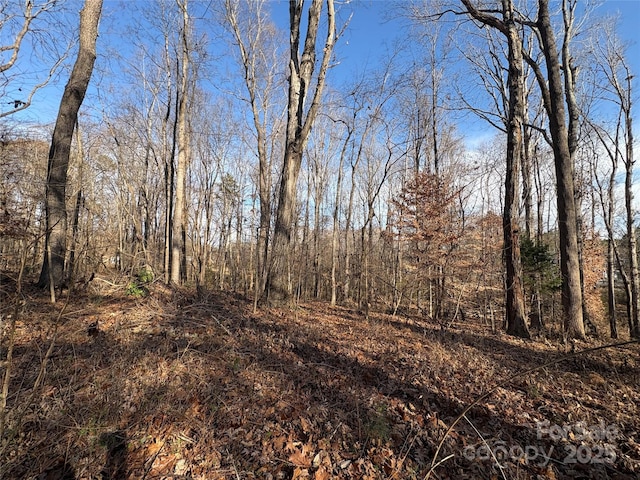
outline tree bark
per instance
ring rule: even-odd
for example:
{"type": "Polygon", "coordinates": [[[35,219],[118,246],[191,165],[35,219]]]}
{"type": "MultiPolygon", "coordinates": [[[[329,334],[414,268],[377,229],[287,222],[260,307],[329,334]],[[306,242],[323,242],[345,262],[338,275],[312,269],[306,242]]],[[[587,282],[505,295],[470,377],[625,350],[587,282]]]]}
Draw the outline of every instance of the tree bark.
{"type": "Polygon", "coordinates": [[[615,179],[617,172],[617,157],[615,154],[611,156],[612,162],[612,167],[607,190],[607,197],[608,201],[605,219],[605,223],[608,232],[607,249],[607,290],[610,330],[611,339],[618,339],[617,323],[615,279],[616,249],[615,238],[612,225],[615,212],[615,196],[614,192],[615,186],[615,179]]]}
{"type": "Polygon", "coordinates": [[[175,204],[173,213],[171,243],[171,284],[180,285],[186,277],[186,227],[185,223],[186,199],[186,171],[189,158],[189,137],[187,117],[188,99],[188,86],[190,67],[189,34],[190,24],[187,0],[177,1],[183,17],[182,34],[182,52],[180,86],[178,91],[179,99],[177,111],[177,156],[175,198],[175,204]]]}
{"type": "Polygon", "coordinates": [[[610,237],[607,241],[607,286],[608,312],[610,331],[610,335],[612,339],[618,339],[617,324],[616,302],[615,295],[615,256],[613,244],[615,240],[610,237]]]}
{"type": "Polygon", "coordinates": [[[84,152],[81,133],[78,125],[76,127],[76,134],[77,154],[79,163],[78,172],[79,170],[78,189],[76,194],[75,205],[73,211],[71,240],[72,244],[70,249],[69,258],[67,266],[67,278],[71,288],[76,276],[75,266],[76,258],[76,251],[78,247],[78,235],[79,229],[80,211],[84,203],[84,196],[82,187],[83,183],[83,173],[84,152]]]}
{"type": "Polygon", "coordinates": [[[506,275],[505,279],[506,295],[506,330],[508,334],[525,338],[530,337],[526,321],[520,250],[519,200],[519,175],[523,150],[523,127],[525,103],[524,94],[524,79],[522,43],[518,29],[513,17],[513,4],[511,0],[502,0],[502,20],[477,10],[469,0],[462,0],[470,15],[479,21],[499,30],[507,38],[508,48],[508,89],[509,93],[507,119],[507,145],[505,187],[505,199],[503,217],[504,256],[506,275]]]}
{"type": "MultiPolygon", "coordinates": [[[[578,140],[580,112],[576,95],[576,79],[578,70],[574,63],[570,50],[570,44],[574,36],[574,29],[575,9],[577,4],[577,0],[563,0],[562,5],[564,28],[564,36],[562,46],[562,66],[564,81],[566,102],[568,114],[568,141],[572,167],[575,166],[575,156],[578,146],[578,140]]],[[[578,258],[581,294],[584,299],[585,294],[584,287],[584,261],[583,257],[584,237],[583,221],[581,212],[582,192],[579,187],[575,192],[576,206],[576,224],[578,252],[578,258]]],[[[586,302],[582,301],[583,324],[589,326],[590,330],[594,331],[596,327],[590,320],[586,302]]]]}
{"type": "Polygon", "coordinates": [[[640,327],[639,323],[640,311],[640,271],[638,259],[637,244],[637,239],[634,219],[633,198],[633,173],[635,161],[633,155],[633,120],[631,112],[632,101],[631,84],[632,76],[625,65],[627,76],[626,100],[621,101],[624,109],[626,138],[625,153],[625,201],[627,220],[628,253],[630,258],[631,282],[631,304],[630,335],[636,338],[640,338],[640,327]]]}
{"type": "Polygon", "coordinates": [[[168,27],[163,30],[164,44],[164,57],[166,68],[166,92],[167,100],[165,114],[161,122],[162,155],[164,162],[164,198],[165,202],[164,223],[163,276],[165,284],[169,284],[171,279],[171,259],[173,204],[174,200],[174,188],[175,166],[174,162],[176,141],[176,120],[171,118],[172,114],[171,107],[173,94],[172,69],[172,62],[170,54],[169,37],[168,27]],[[169,146],[168,138],[170,121],[172,121],[172,137],[171,146],[169,146]]]}
{"type": "Polygon", "coordinates": [[[313,295],[316,300],[320,298],[321,286],[320,244],[321,232],[321,208],[324,195],[324,180],[320,171],[319,161],[323,161],[316,158],[314,161],[314,173],[315,177],[314,194],[314,234],[313,232],[314,254],[313,262],[314,278],[313,295]]]}
{"type": "MultiPolygon", "coordinates": [[[[522,172],[522,198],[524,205],[525,231],[525,235],[527,239],[531,240],[533,236],[533,209],[532,186],[532,154],[533,150],[532,143],[533,141],[531,128],[527,127],[523,127],[523,150],[521,170],[522,172]]],[[[527,108],[525,104],[525,113],[527,108]]],[[[525,122],[527,121],[525,117],[525,122]]]]}
{"type": "Polygon", "coordinates": [[[509,103],[507,138],[507,160],[505,182],[505,204],[503,216],[504,248],[507,287],[506,292],[506,307],[507,333],[516,336],[526,338],[530,337],[526,321],[522,267],[520,255],[519,178],[523,148],[523,140],[522,136],[525,104],[524,97],[524,82],[522,44],[517,27],[513,19],[513,3],[509,0],[503,0],[503,12],[508,42],[508,58],[509,71],[508,75],[509,103]]]}
{"type": "Polygon", "coordinates": [[[316,64],[316,45],[321,13],[324,0],[313,0],[309,8],[307,30],[302,54],[299,53],[301,17],[305,0],[290,0],[290,61],[287,122],[284,159],[277,206],[271,266],[268,276],[267,287],[268,300],[273,303],[287,303],[292,296],[292,286],[289,280],[289,273],[291,265],[291,233],[295,215],[297,180],[306,143],[319,108],[327,72],[335,41],[335,16],[333,0],[327,0],[327,30],[320,68],[315,83],[310,107],[305,112],[305,101],[312,87],[312,79],[316,64]]]}
{"type": "Polygon", "coordinates": [[[539,7],[537,23],[542,47],[546,62],[547,72],[546,85],[538,78],[542,90],[549,89],[545,104],[549,120],[549,127],[552,140],[557,187],[557,202],[561,273],[562,277],[562,300],[565,332],[569,338],[585,339],[585,334],[582,307],[582,296],[579,259],[577,223],[577,212],[575,196],[573,164],[570,146],[570,138],[566,123],[565,95],[557,46],[549,11],[548,0],[538,0],[539,7]]]}
{"type": "Polygon", "coordinates": [[[67,227],[66,190],[71,144],[79,110],[85,96],[92,73],[96,57],[96,43],[103,0],[86,0],[80,14],[79,43],[78,54],[68,82],[64,91],[54,129],[49,155],[45,202],[46,222],[45,253],[38,285],[42,287],[57,287],[64,283],[67,227]]]}

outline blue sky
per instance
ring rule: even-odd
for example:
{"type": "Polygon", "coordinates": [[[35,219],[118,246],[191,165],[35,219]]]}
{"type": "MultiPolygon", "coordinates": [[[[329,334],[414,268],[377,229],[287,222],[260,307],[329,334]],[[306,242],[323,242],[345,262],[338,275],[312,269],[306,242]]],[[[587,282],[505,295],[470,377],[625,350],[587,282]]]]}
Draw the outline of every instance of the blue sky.
{"type": "MultiPolygon", "coordinates": [[[[389,2],[384,0],[357,0],[342,8],[349,8],[354,12],[348,29],[337,48],[341,63],[332,74],[341,79],[348,77],[351,73],[375,66],[376,62],[384,55],[385,50],[394,48],[394,42],[404,42],[407,34],[408,20],[401,18],[403,0],[396,2],[394,12],[389,12],[389,2]]],[[[618,34],[622,40],[629,43],[627,58],[635,75],[640,79],[640,0],[610,0],[602,2],[593,14],[599,16],[619,15],[619,25],[618,34]]],[[[467,113],[463,121],[467,146],[472,148],[479,143],[495,135],[496,131],[481,120],[467,113]]],[[[284,28],[288,26],[287,3],[282,1],[275,1],[273,7],[278,24],[284,28]]],[[[455,17],[449,16],[450,21],[455,17]]],[[[636,86],[636,97],[638,91],[636,86]]]]}
{"type": "Polygon", "coordinates": [[[620,15],[620,29],[619,34],[622,39],[630,42],[628,59],[632,65],[634,71],[640,75],[640,0],[608,0],[597,10],[608,13],[620,15]]]}
{"type": "MultiPolygon", "coordinates": [[[[355,0],[336,7],[342,9],[343,20],[348,12],[353,12],[349,27],[337,48],[342,64],[339,68],[349,69],[356,65],[362,68],[366,64],[375,63],[385,49],[393,47],[393,42],[404,38],[407,27],[407,19],[397,18],[402,11],[402,1],[376,0],[355,0]],[[389,11],[389,3],[395,4],[394,12],[389,11]]],[[[621,38],[630,42],[629,59],[635,70],[640,76],[640,0],[606,0],[596,9],[596,14],[606,15],[611,14],[619,14],[621,19],[619,34],[621,38]]],[[[288,28],[288,2],[281,0],[273,0],[272,9],[276,23],[280,28],[288,28]]]]}
{"type": "MultiPolygon", "coordinates": [[[[337,54],[340,62],[331,73],[330,81],[342,82],[348,80],[351,75],[374,67],[385,52],[394,50],[394,42],[401,41],[406,35],[407,21],[390,14],[388,6],[392,2],[381,0],[355,0],[348,3],[342,2],[337,6],[341,9],[339,23],[344,21],[349,13],[353,13],[349,26],[337,46],[337,54]]],[[[631,44],[628,55],[633,71],[640,77],[640,0],[610,0],[605,2],[598,8],[597,13],[608,14],[619,13],[621,20],[619,33],[620,37],[631,44]]],[[[105,54],[114,42],[128,45],[126,36],[110,33],[116,31],[119,24],[127,24],[131,15],[122,10],[133,3],[116,0],[105,0],[105,18],[101,27],[101,35],[97,50],[105,54]],[[122,15],[128,15],[127,19],[121,21],[122,15]]],[[[56,84],[48,88],[35,98],[34,105],[20,117],[25,120],[44,123],[53,121],[66,79],[66,73],[61,76],[56,84]]],[[[283,29],[288,28],[288,2],[281,0],[273,0],[271,7],[276,24],[283,29]]],[[[398,13],[402,11],[402,2],[394,2],[398,13]]],[[[138,0],[136,6],[141,5],[144,0],[138,0]]]]}

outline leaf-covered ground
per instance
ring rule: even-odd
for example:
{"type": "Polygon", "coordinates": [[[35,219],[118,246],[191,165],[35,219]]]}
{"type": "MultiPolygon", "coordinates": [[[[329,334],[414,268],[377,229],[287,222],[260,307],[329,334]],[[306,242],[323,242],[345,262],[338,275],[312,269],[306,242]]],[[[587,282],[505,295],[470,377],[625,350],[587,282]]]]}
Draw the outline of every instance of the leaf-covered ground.
{"type": "MultiPolygon", "coordinates": [[[[566,355],[563,348],[549,341],[521,341],[470,322],[444,329],[419,317],[372,315],[367,319],[354,310],[317,303],[304,304],[295,310],[264,309],[253,315],[251,301],[222,292],[198,296],[153,284],[147,298],[129,298],[123,292],[74,294],[60,315],[65,299],[52,306],[42,293],[28,292],[17,328],[8,409],[8,428],[0,453],[0,478],[151,479],[423,479],[519,479],[540,478],[631,479],[640,477],[640,348],[637,344],[576,355],[528,374],[513,375],[566,355]],[[42,386],[35,393],[31,390],[57,324],[55,340],[42,386]],[[464,408],[498,385],[494,391],[458,419],[464,408]]],[[[577,344],[578,351],[599,343],[577,344]]]]}

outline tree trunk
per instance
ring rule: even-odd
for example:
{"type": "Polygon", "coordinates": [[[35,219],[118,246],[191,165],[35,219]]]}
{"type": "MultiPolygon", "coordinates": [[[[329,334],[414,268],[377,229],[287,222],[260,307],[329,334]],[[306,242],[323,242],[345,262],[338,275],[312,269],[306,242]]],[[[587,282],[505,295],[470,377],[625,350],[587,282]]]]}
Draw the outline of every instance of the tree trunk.
{"type": "Polygon", "coordinates": [[[524,116],[524,85],[522,44],[517,27],[513,20],[513,6],[510,0],[503,0],[503,11],[508,41],[508,58],[509,72],[508,77],[509,99],[509,105],[507,133],[507,160],[505,182],[505,203],[503,215],[504,250],[506,273],[506,312],[507,334],[525,338],[530,337],[526,322],[522,268],[520,254],[519,189],[519,174],[523,149],[522,132],[524,116]]]}
{"type": "Polygon", "coordinates": [[[71,144],[79,110],[84,98],[92,73],[96,57],[96,43],[103,0],[86,0],[80,14],[79,45],[78,54],[68,82],[64,91],[54,129],[49,155],[45,202],[46,220],[45,254],[38,284],[42,287],[58,287],[64,282],[67,226],[66,197],[66,188],[71,144]]]}
{"type": "Polygon", "coordinates": [[[543,90],[548,87],[548,96],[545,101],[553,147],[557,187],[557,202],[561,273],[562,277],[562,300],[565,332],[569,338],[585,339],[585,333],[583,320],[577,225],[577,212],[575,198],[573,167],[569,134],[566,124],[566,114],[564,92],[560,64],[554,31],[551,22],[547,0],[538,0],[539,8],[537,24],[547,67],[547,85],[541,84],[543,90]]]}
{"type": "Polygon", "coordinates": [[[256,300],[263,294],[266,287],[267,267],[269,243],[269,236],[271,220],[271,187],[272,183],[271,176],[271,164],[265,152],[264,154],[259,154],[260,158],[259,163],[259,185],[260,215],[257,250],[258,249],[256,285],[256,300]]]}
{"type": "Polygon", "coordinates": [[[183,0],[178,4],[182,12],[183,19],[182,32],[182,59],[181,64],[180,87],[177,93],[179,99],[177,111],[177,158],[175,196],[175,204],[173,213],[171,243],[171,283],[178,285],[182,284],[186,276],[186,247],[185,243],[186,237],[185,213],[186,209],[186,171],[189,158],[189,137],[187,117],[188,99],[188,86],[190,66],[189,38],[190,21],[188,11],[188,0],[183,0]]]}
{"type": "Polygon", "coordinates": [[[618,339],[617,324],[616,304],[615,293],[615,268],[614,249],[613,245],[614,239],[609,238],[607,242],[607,288],[608,310],[610,329],[610,335],[612,339],[618,339]]]}
{"type": "Polygon", "coordinates": [[[632,338],[640,338],[640,327],[639,323],[640,311],[640,273],[637,248],[637,237],[634,219],[635,214],[633,206],[633,173],[635,162],[633,150],[632,86],[632,75],[624,61],[622,61],[622,67],[626,73],[626,88],[622,87],[615,76],[615,87],[620,99],[621,111],[624,115],[625,147],[624,159],[625,169],[625,198],[628,251],[630,270],[630,283],[631,295],[629,300],[631,304],[629,309],[630,315],[629,322],[630,334],[632,338]]]}
{"type": "Polygon", "coordinates": [[[295,213],[297,182],[305,146],[314,121],[318,111],[335,40],[335,17],[333,0],[327,0],[327,31],[320,68],[313,91],[311,84],[316,63],[316,45],[321,12],[324,0],[313,0],[309,8],[306,35],[302,54],[299,53],[300,36],[300,27],[304,0],[290,0],[290,62],[287,124],[283,167],[278,199],[273,244],[271,268],[268,275],[267,288],[268,301],[275,303],[286,303],[291,299],[292,287],[289,281],[289,274],[292,258],[291,251],[292,229],[295,213]],[[305,101],[311,91],[313,101],[305,112],[305,101]]]}
{"type": "Polygon", "coordinates": [[[335,306],[337,302],[337,277],[336,273],[338,261],[339,241],[339,225],[340,203],[342,192],[342,179],[343,173],[342,171],[347,148],[351,136],[352,130],[348,127],[347,135],[341,151],[337,175],[335,202],[333,214],[332,240],[331,247],[331,305],[335,306]]]}
{"type": "Polygon", "coordinates": [[[354,198],[356,189],[355,184],[356,170],[360,156],[358,155],[355,163],[352,163],[350,177],[351,181],[347,209],[345,217],[345,253],[343,294],[346,301],[350,300],[352,296],[352,284],[351,280],[352,274],[351,256],[352,252],[352,243],[355,243],[355,235],[352,229],[352,222],[354,198]]]}
{"type": "MultiPolygon", "coordinates": [[[[617,154],[610,157],[612,158],[612,167],[607,190],[607,197],[608,201],[605,219],[605,224],[607,227],[608,238],[607,245],[607,288],[610,329],[611,339],[618,339],[616,304],[615,281],[616,250],[615,239],[612,224],[615,212],[615,179],[617,172],[617,154]]],[[[605,211],[603,203],[603,211],[605,211]]]]}
{"type": "MultiPolygon", "coordinates": [[[[527,239],[531,240],[533,236],[532,234],[533,228],[533,210],[532,187],[532,144],[532,132],[530,128],[523,126],[523,150],[521,170],[522,172],[522,197],[524,205],[525,231],[525,235],[527,239]]],[[[525,113],[527,107],[525,105],[525,113]]]]}
{"type": "MultiPolygon", "coordinates": [[[[562,66],[568,115],[568,141],[572,167],[575,165],[575,156],[578,146],[578,140],[580,112],[576,95],[576,78],[578,70],[573,61],[570,50],[570,44],[574,35],[574,28],[575,8],[578,3],[573,0],[563,0],[562,5],[564,28],[564,35],[562,47],[562,66]]],[[[581,295],[585,297],[584,282],[584,261],[582,252],[584,247],[584,232],[581,210],[583,192],[579,187],[576,191],[576,214],[578,255],[581,295]]],[[[590,320],[586,302],[582,301],[583,324],[588,325],[591,331],[595,331],[596,327],[590,320]]]]}
{"type": "Polygon", "coordinates": [[[177,121],[175,115],[172,124],[172,139],[170,149],[167,140],[169,124],[171,117],[171,107],[173,94],[172,79],[172,69],[169,44],[169,34],[166,30],[164,33],[164,52],[166,64],[166,74],[167,78],[166,89],[167,101],[166,112],[162,122],[162,139],[164,166],[165,205],[164,220],[165,218],[164,235],[163,266],[164,270],[164,280],[167,285],[171,280],[172,229],[173,214],[174,204],[175,153],[176,145],[176,133],[177,121]]]}
{"type": "Polygon", "coordinates": [[[633,138],[631,108],[631,74],[626,79],[628,83],[627,94],[627,107],[625,111],[626,148],[625,155],[625,201],[627,220],[628,253],[630,261],[631,279],[631,319],[630,323],[631,327],[630,335],[636,338],[640,338],[639,318],[640,314],[640,271],[638,263],[637,240],[635,228],[633,202],[633,172],[635,161],[633,157],[633,138]]]}
{"type": "Polygon", "coordinates": [[[519,175],[524,146],[522,134],[525,115],[523,49],[520,33],[514,20],[512,0],[502,0],[502,20],[479,11],[467,0],[462,0],[472,17],[500,31],[508,39],[508,74],[509,108],[507,114],[507,151],[505,185],[505,199],[503,215],[504,256],[506,275],[505,279],[506,301],[505,305],[506,315],[506,330],[508,334],[525,338],[530,337],[526,322],[523,280],[520,254],[519,195],[519,175]]]}
{"type": "Polygon", "coordinates": [[[320,170],[319,159],[314,159],[315,188],[314,189],[314,233],[313,237],[314,249],[313,267],[314,273],[314,288],[313,296],[316,300],[320,298],[321,288],[321,281],[320,248],[321,226],[321,208],[324,191],[324,181],[320,170]]]}
{"type": "Polygon", "coordinates": [[[81,134],[79,126],[76,126],[76,134],[77,154],[79,163],[78,172],[79,170],[78,181],[78,190],[76,194],[75,205],[73,211],[72,224],[71,245],[67,267],[67,278],[71,289],[77,272],[75,267],[76,261],[76,256],[78,245],[78,238],[80,214],[81,209],[84,204],[84,196],[82,187],[83,183],[83,171],[84,153],[81,134]]]}
{"type": "Polygon", "coordinates": [[[292,286],[289,282],[289,277],[287,273],[290,267],[291,234],[295,212],[297,179],[300,167],[302,152],[295,151],[291,148],[287,148],[285,155],[284,166],[279,193],[272,253],[272,262],[268,280],[268,300],[277,302],[288,300],[292,294],[292,286]]]}

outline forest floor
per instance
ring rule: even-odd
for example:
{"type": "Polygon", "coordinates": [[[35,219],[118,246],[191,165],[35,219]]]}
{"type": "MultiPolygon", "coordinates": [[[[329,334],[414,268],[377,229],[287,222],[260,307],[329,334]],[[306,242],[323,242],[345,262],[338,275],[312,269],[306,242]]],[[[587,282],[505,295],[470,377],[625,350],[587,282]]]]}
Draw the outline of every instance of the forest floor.
{"type": "MultiPolygon", "coordinates": [[[[424,479],[631,479],[640,478],[640,345],[634,344],[579,353],[603,344],[595,340],[575,345],[576,354],[565,353],[565,346],[548,340],[527,341],[513,338],[472,322],[442,327],[417,316],[370,315],[368,319],[353,309],[306,302],[294,310],[264,309],[253,315],[251,301],[225,292],[202,295],[152,284],[145,298],[127,296],[125,290],[96,279],[92,283],[103,286],[50,303],[46,294],[27,288],[15,335],[5,434],[0,445],[0,479],[424,479]],[[48,350],[50,354],[39,387],[33,388],[48,350]]],[[[1,359],[5,359],[10,321],[6,317],[1,359]]],[[[11,301],[10,286],[4,285],[5,301],[11,301]]]]}

